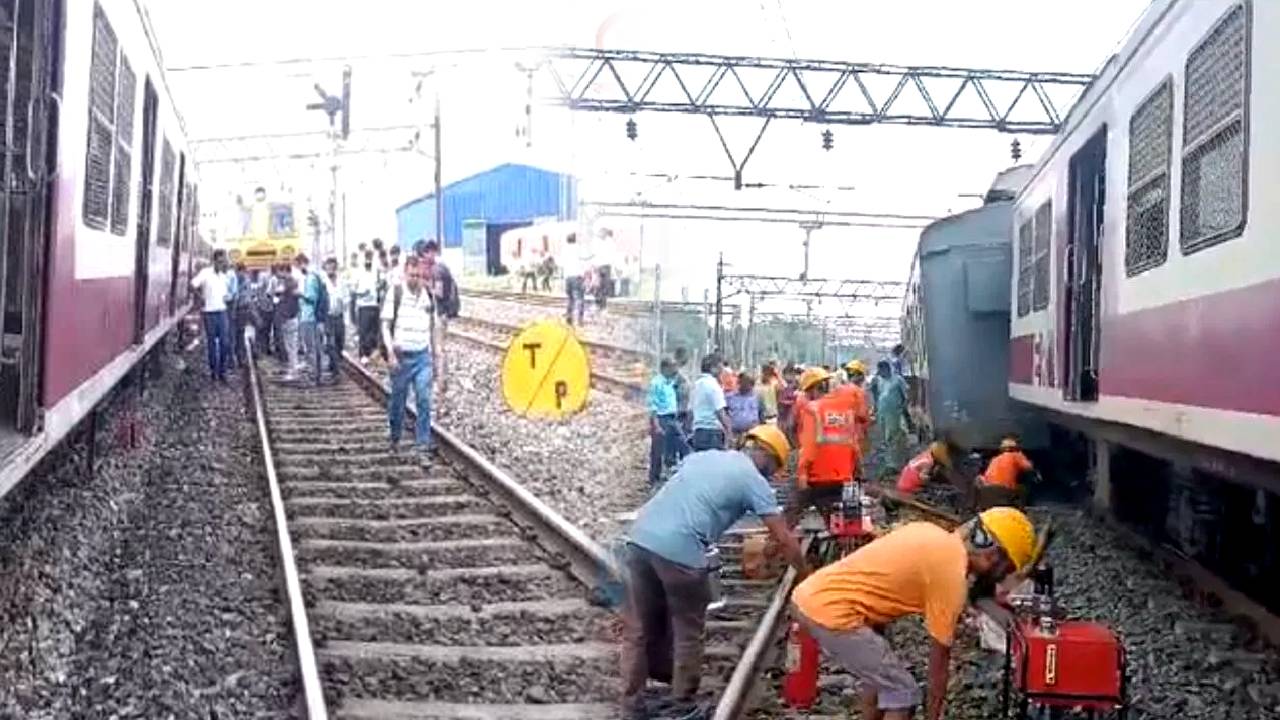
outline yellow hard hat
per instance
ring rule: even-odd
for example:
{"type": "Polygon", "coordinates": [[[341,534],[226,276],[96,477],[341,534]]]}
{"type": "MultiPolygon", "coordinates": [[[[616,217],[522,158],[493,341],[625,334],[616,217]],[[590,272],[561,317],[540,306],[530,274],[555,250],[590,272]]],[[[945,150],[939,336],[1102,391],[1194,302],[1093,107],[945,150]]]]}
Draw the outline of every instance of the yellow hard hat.
{"type": "Polygon", "coordinates": [[[950,451],[946,443],[941,441],[934,441],[930,446],[930,452],[934,459],[946,467],[951,467],[951,462],[950,451]]]}
{"type": "Polygon", "coordinates": [[[860,373],[865,376],[867,373],[867,369],[864,363],[859,360],[854,360],[845,365],[845,370],[849,373],[860,373]]]}
{"type": "Polygon", "coordinates": [[[1033,559],[1037,541],[1032,523],[1021,511],[1011,507],[994,507],[983,512],[978,516],[983,526],[1005,552],[1014,564],[1016,571],[1021,571],[1033,559]]]}
{"type": "Polygon", "coordinates": [[[782,431],[774,425],[768,424],[759,424],[745,433],[743,440],[754,440],[769,449],[775,456],[781,465],[785,466],[791,449],[788,439],[782,431]]]}
{"type": "Polygon", "coordinates": [[[1015,438],[1007,437],[1001,440],[1000,447],[999,445],[1000,450],[1015,450],[1019,448],[1019,443],[1015,438]]]}
{"type": "Polygon", "coordinates": [[[807,391],[816,384],[829,380],[833,376],[825,368],[819,367],[812,367],[803,372],[799,380],[799,386],[801,391],[807,391]]]}

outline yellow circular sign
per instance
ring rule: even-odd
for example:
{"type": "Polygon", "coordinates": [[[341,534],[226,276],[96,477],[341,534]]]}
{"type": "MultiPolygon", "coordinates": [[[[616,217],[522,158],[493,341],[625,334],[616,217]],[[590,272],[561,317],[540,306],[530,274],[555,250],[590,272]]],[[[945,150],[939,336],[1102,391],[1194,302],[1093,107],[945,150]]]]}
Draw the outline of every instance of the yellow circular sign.
{"type": "Polygon", "coordinates": [[[502,367],[502,383],[504,396],[509,406],[517,413],[533,417],[563,418],[582,409],[586,402],[590,385],[590,372],[588,355],[569,326],[560,321],[542,321],[522,330],[510,343],[502,367]]]}

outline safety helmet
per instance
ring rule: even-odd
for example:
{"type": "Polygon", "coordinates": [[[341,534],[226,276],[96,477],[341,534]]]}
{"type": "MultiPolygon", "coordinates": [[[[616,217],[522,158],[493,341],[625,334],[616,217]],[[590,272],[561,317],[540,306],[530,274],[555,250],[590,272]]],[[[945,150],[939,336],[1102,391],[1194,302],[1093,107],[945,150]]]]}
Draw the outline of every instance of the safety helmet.
{"type": "Polygon", "coordinates": [[[770,450],[781,466],[785,466],[791,450],[790,444],[784,433],[776,425],[766,424],[760,424],[747,431],[743,437],[744,441],[753,440],[770,450]]]}
{"type": "Polygon", "coordinates": [[[1018,441],[1012,437],[1007,437],[1001,440],[999,447],[1001,451],[1010,450],[1016,450],[1020,447],[1018,441]]]}
{"type": "Polygon", "coordinates": [[[978,516],[983,527],[1003,550],[1013,563],[1016,571],[1021,571],[1032,561],[1037,541],[1032,523],[1021,510],[1010,507],[994,507],[983,512],[978,516]]]}
{"type": "Polygon", "coordinates": [[[867,368],[863,362],[855,359],[845,365],[845,369],[849,374],[859,373],[865,376],[867,373],[867,368]]]}
{"type": "Polygon", "coordinates": [[[950,450],[946,442],[940,441],[934,441],[929,448],[931,454],[935,461],[950,469],[952,461],[950,450]]]}
{"type": "Polygon", "coordinates": [[[800,391],[807,391],[815,385],[828,380],[832,377],[832,374],[824,368],[820,367],[813,367],[805,370],[801,375],[799,382],[800,391]]]}

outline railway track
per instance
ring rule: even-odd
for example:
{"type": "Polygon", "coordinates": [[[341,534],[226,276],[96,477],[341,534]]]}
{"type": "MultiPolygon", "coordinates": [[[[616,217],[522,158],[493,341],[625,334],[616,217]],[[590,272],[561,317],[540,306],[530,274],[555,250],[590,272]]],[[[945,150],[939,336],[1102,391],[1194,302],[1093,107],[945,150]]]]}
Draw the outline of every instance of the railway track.
{"type": "MultiPolygon", "coordinates": [[[[562,311],[565,305],[565,298],[562,294],[546,293],[522,293],[517,291],[473,288],[460,288],[463,295],[486,299],[537,305],[556,308],[562,311]]],[[[653,301],[627,298],[609,298],[608,305],[610,312],[637,317],[647,317],[653,314],[653,301]]],[[[708,311],[708,305],[704,303],[663,301],[661,305],[662,312],[702,313],[708,311]]]]}
{"type": "Polygon", "coordinates": [[[610,615],[588,602],[589,590],[609,560],[594,544],[485,459],[447,432],[436,430],[442,458],[428,465],[410,454],[392,454],[387,447],[382,385],[349,362],[343,383],[335,388],[286,385],[270,372],[255,369],[249,380],[269,481],[309,718],[551,718],[601,720],[615,716],[617,654],[610,615]]]}
{"type": "MultiPolygon", "coordinates": [[[[579,337],[579,341],[588,352],[591,361],[592,386],[603,391],[616,393],[629,398],[642,398],[647,377],[651,371],[651,356],[639,350],[597,341],[589,340],[579,337]]],[[[450,321],[449,330],[450,334],[464,341],[505,353],[511,341],[521,330],[521,326],[473,317],[459,317],[450,321]]]]}

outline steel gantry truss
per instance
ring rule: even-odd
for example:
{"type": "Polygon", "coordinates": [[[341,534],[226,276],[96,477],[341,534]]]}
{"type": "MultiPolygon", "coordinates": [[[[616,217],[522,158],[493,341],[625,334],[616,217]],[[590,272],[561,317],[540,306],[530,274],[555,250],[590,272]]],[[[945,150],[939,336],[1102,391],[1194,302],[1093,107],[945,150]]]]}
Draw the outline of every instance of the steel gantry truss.
{"type": "Polygon", "coordinates": [[[1067,106],[1095,77],[1090,74],[919,66],[703,54],[572,48],[553,49],[548,65],[558,94],[554,101],[575,110],[632,114],[645,111],[706,115],[710,119],[734,169],[735,187],[742,186],[741,172],[773,119],[791,119],[824,124],[865,125],[880,123],[990,129],[1006,132],[1048,134],[1059,131],[1067,106]],[[757,117],[764,121],[746,155],[740,161],[733,156],[715,118],[728,116],[757,117]],[[1072,96],[1058,107],[1065,92],[1072,96]],[[797,92],[782,93],[788,85],[797,92]]]}

